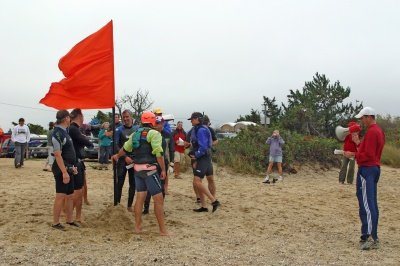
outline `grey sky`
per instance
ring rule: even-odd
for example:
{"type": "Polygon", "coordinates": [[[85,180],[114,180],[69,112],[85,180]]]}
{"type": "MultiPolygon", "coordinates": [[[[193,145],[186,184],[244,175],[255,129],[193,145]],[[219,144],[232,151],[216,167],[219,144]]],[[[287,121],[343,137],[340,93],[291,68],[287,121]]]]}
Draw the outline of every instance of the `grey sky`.
{"type": "MultiPolygon", "coordinates": [[[[352,89],[350,101],[361,100],[365,106],[372,106],[381,114],[400,115],[398,106],[400,77],[400,15],[400,5],[398,1],[343,1],[299,0],[253,1],[186,0],[130,1],[74,1],[37,0],[33,1],[3,1],[0,11],[0,23],[2,59],[1,65],[0,124],[6,130],[20,117],[24,117],[27,122],[44,125],[55,118],[55,110],[37,103],[47,92],[51,82],[60,80],[62,75],[57,66],[60,58],[67,53],[72,46],[113,19],[114,24],[115,74],[117,97],[127,93],[131,94],[139,88],[148,90],[155,107],[162,107],[166,113],[172,113],[179,119],[187,118],[192,111],[203,111],[210,115],[213,124],[232,122],[241,114],[248,114],[251,108],[261,109],[262,96],[276,97],[279,102],[285,102],[290,89],[299,89],[318,72],[326,75],[333,82],[337,80],[352,89]],[[8,104],[32,107],[27,109],[8,104]]],[[[87,119],[95,114],[96,110],[83,111],[87,119]]]]}

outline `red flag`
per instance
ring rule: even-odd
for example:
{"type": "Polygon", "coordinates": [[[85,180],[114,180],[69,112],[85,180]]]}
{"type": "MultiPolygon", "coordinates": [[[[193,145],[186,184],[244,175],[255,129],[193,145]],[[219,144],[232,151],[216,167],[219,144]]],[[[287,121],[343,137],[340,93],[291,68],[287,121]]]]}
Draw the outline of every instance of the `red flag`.
{"type": "Polygon", "coordinates": [[[113,37],[113,24],[111,20],[110,22],[98,31],[92,34],[77,44],[63,57],[59,61],[59,68],[66,77],[59,82],[53,82],[46,96],[40,100],[40,103],[58,109],[69,109],[73,108],[94,109],[113,108],[115,103],[114,70],[113,37]]]}

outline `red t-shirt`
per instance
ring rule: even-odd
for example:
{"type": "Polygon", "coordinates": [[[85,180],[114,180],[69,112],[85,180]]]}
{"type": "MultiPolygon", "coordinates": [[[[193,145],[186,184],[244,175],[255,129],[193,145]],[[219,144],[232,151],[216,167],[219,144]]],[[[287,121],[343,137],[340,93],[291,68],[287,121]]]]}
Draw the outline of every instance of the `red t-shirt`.
{"type": "Polygon", "coordinates": [[[358,150],[356,154],[356,158],[358,166],[380,166],[381,156],[385,142],[385,137],[384,133],[380,127],[376,124],[372,124],[368,129],[363,139],[358,147],[358,150]]]}
{"type": "Polygon", "coordinates": [[[184,131],[182,130],[177,130],[179,129],[175,130],[173,134],[173,138],[175,145],[175,151],[179,152],[180,153],[184,153],[185,149],[185,147],[183,146],[177,145],[177,141],[178,141],[180,137],[184,142],[186,139],[186,135],[184,131]]]}

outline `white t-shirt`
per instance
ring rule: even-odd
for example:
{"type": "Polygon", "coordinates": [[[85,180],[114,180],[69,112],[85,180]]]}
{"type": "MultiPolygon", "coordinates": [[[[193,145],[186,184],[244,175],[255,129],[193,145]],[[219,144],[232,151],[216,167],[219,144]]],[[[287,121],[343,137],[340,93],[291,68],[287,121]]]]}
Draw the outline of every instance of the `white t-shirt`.
{"type": "Polygon", "coordinates": [[[27,125],[23,125],[23,126],[18,125],[16,126],[15,126],[12,132],[12,136],[11,137],[13,142],[25,143],[29,142],[30,138],[30,133],[29,129],[27,125]]]}

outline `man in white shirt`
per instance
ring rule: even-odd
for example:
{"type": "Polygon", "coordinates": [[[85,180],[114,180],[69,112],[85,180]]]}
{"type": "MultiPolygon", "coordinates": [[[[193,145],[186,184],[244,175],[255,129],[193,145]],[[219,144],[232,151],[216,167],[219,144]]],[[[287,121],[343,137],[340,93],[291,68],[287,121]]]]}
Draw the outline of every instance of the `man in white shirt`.
{"type": "Polygon", "coordinates": [[[15,145],[15,158],[14,163],[16,168],[19,168],[23,166],[24,160],[25,150],[30,140],[30,131],[27,125],[24,124],[25,121],[23,117],[19,119],[19,123],[18,125],[14,127],[11,138],[15,145]]]}

